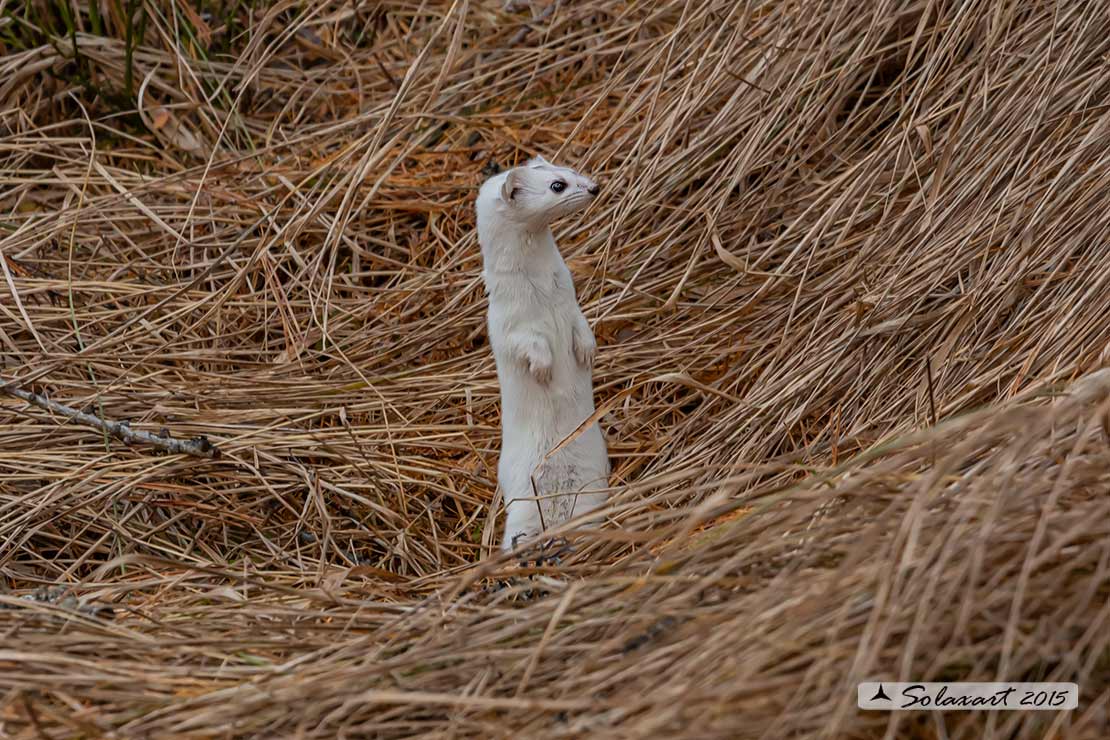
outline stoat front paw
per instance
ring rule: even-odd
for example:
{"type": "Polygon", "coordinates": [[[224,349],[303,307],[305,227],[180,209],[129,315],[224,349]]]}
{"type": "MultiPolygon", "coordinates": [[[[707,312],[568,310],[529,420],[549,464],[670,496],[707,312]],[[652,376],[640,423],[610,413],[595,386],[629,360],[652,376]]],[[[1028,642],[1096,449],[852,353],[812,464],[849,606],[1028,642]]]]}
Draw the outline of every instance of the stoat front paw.
{"type": "Polygon", "coordinates": [[[545,385],[551,382],[553,372],[552,361],[549,354],[546,358],[530,356],[528,360],[529,371],[538,383],[545,385]]]}
{"type": "Polygon", "coordinates": [[[553,356],[550,344],[544,336],[536,332],[527,332],[521,331],[509,335],[509,345],[511,354],[532,376],[538,383],[547,384],[552,380],[553,356]]]}
{"type": "Polygon", "coordinates": [[[597,347],[596,341],[591,331],[587,327],[584,329],[578,328],[573,332],[572,339],[573,350],[576,359],[581,366],[592,369],[596,353],[597,347]]]}
{"type": "Polygon", "coordinates": [[[526,345],[524,352],[524,359],[529,372],[538,383],[546,385],[551,381],[553,370],[553,359],[551,351],[544,342],[536,341],[526,345]]]}

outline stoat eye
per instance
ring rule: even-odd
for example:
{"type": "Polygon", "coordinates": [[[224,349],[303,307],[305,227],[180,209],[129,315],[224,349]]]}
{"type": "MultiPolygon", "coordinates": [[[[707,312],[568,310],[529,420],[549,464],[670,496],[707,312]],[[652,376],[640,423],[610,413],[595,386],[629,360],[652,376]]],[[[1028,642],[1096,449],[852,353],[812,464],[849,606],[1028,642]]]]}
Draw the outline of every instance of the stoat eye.
{"type": "Polygon", "coordinates": [[[560,193],[564,191],[566,187],[566,183],[562,181],[554,181],[550,186],[551,190],[556,193],[560,193]]]}

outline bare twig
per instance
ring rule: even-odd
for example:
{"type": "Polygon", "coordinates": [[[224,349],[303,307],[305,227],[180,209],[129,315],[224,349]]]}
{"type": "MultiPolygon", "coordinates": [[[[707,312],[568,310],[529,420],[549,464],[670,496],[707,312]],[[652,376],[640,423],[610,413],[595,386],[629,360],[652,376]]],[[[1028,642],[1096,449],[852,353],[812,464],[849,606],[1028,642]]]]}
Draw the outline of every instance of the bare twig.
{"type": "Polygon", "coordinates": [[[170,453],[183,454],[211,459],[219,459],[220,451],[204,436],[198,436],[188,440],[175,439],[169,436],[168,430],[162,429],[162,435],[155,435],[145,431],[132,429],[127,421],[112,421],[100,418],[49,399],[44,396],[6,384],[0,386],[0,390],[50,412],[60,414],[78,423],[98,429],[130,445],[147,444],[155,446],[170,453]]]}

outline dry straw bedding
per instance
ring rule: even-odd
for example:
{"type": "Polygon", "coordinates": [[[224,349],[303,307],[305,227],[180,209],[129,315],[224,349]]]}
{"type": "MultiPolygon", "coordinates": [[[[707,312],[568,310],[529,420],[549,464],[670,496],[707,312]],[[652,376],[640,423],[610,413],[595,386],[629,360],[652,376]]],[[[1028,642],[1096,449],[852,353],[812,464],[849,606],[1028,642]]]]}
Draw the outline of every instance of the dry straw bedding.
{"type": "Polygon", "coordinates": [[[152,433],[208,437],[223,454],[215,461],[126,445],[8,395],[0,403],[0,722],[9,737],[1106,737],[1110,555],[1107,340],[1110,335],[1110,34],[1099,2],[565,2],[505,8],[492,1],[187,5],[149,1],[68,6],[73,32],[50,31],[51,3],[0,5],[0,334],[2,382],[152,433]],[[497,385],[486,337],[471,201],[484,174],[536,152],[587,171],[605,184],[596,206],[557,232],[600,346],[595,388],[614,463],[614,500],[605,530],[575,537],[561,561],[523,566],[486,557],[496,532],[497,385]],[[1084,696],[1075,713],[861,714],[854,709],[854,682],[871,677],[929,680],[1079,680],[1084,696]]]}

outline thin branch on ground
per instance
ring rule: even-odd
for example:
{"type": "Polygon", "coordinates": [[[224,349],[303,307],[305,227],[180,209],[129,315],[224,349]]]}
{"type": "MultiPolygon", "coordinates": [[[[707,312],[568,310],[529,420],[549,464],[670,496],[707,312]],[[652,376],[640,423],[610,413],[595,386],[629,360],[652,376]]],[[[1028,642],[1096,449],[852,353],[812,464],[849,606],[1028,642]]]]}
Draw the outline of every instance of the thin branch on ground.
{"type": "Polygon", "coordinates": [[[165,428],[158,436],[145,431],[133,429],[127,421],[114,421],[101,418],[49,399],[45,396],[5,384],[0,386],[0,390],[40,408],[65,417],[80,424],[95,428],[129,445],[145,444],[154,446],[167,452],[211,459],[219,459],[221,453],[206,436],[198,436],[187,440],[173,438],[165,428]]]}

